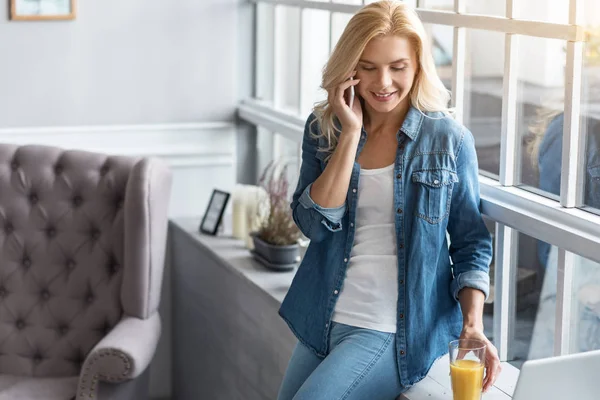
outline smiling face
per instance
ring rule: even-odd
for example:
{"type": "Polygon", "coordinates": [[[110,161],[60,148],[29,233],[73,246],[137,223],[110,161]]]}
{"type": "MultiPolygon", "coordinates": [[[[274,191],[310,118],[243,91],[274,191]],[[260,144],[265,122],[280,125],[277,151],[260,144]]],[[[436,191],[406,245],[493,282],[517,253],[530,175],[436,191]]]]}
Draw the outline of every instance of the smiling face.
{"type": "Polygon", "coordinates": [[[364,99],[367,112],[382,113],[388,113],[397,109],[407,107],[409,100],[409,95],[418,70],[418,62],[416,54],[409,40],[404,37],[389,35],[375,38],[369,42],[362,54],[358,63],[356,78],[360,79],[357,89],[358,94],[364,99]]]}

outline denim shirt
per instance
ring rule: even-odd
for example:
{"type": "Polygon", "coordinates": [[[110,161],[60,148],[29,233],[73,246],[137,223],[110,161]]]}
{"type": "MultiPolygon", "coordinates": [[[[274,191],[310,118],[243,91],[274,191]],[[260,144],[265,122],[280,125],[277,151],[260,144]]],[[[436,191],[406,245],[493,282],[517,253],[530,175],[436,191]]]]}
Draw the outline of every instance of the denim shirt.
{"type": "MultiPolygon", "coordinates": [[[[411,107],[397,136],[398,143],[394,169],[394,197],[398,275],[396,348],[399,376],[403,387],[409,387],[425,377],[434,361],[448,351],[448,342],[459,337],[462,327],[462,315],[457,296],[462,287],[481,289],[487,297],[489,289],[489,264],[492,256],[491,237],[483,221],[480,208],[477,158],[472,133],[451,118],[438,113],[424,114],[411,107]],[[449,247],[446,232],[451,239],[449,247]]],[[[279,311],[298,339],[320,357],[327,356],[332,315],[339,294],[342,290],[347,267],[354,241],[360,171],[360,166],[355,160],[345,204],[337,208],[322,208],[310,198],[310,186],[324,170],[327,154],[317,149],[327,147],[324,138],[314,138],[310,133],[318,133],[320,127],[312,114],[306,124],[302,147],[302,164],[298,183],[291,206],[296,224],[311,241],[279,311]]],[[[356,158],[360,153],[367,138],[367,133],[363,128],[356,158]]]]}

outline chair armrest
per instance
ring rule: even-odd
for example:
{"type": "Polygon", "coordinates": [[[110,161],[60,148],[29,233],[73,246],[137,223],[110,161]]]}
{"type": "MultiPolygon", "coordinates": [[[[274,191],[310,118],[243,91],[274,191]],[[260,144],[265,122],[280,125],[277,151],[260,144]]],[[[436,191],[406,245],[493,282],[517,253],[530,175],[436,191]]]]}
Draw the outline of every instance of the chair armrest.
{"type": "Polygon", "coordinates": [[[86,358],[81,371],[78,386],[77,399],[87,399],[96,397],[98,381],[119,382],[136,378],[148,367],[154,355],[161,332],[161,324],[159,315],[156,311],[152,316],[145,320],[125,315],[106,336],[98,342],[86,358]]]}

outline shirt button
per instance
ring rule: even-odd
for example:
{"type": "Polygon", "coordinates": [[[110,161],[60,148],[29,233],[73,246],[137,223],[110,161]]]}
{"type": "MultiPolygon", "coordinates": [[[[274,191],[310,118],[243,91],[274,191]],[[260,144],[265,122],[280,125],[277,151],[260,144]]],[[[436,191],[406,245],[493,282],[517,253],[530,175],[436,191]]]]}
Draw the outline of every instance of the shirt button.
{"type": "Polygon", "coordinates": [[[353,227],[354,227],[354,223],[350,223],[350,226],[353,227]]]}
{"type": "Polygon", "coordinates": [[[401,243],[399,246],[400,249],[403,249],[404,247],[403,243],[402,245],[401,243]]]}
{"type": "Polygon", "coordinates": [[[398,147],[402,152],[404,149],[404,145],[399,145],[398,147]]]}
{"type": "Polygon", "coordinates": [[[432,182],[437,185],[438,183],[439,185],[440,181],[436,179],[432,182]]]}
{"type": "Polygon", "coordinates": [[[338,290],[334,290],[334,294],[336,295],[340,292],[338,290]]]}
{"type": "Polygon", "coordinates": [[[402,349],[400,352],[401,355],[404,355],[405,353],[402,349]]]}
{"type": "Polygon", "coordinates": [[[329,327],[329,323],[326,323],[325,326],[327,329],[329,327]]]}
{"type": "Polygon", "coordinates": [[[401,174],[397,174],[397,179],[401,179],[402,175],[401,174]]]}
{"type": "Polygon", "coordinates": [[[397,211],[398,214],[402,214],[403,210],[402,212],[402,209],[398,208],[397,211]]]}
{"type": "Polygon", "coordinates": [[[346,258],[344,258],[344,262],[347,263],[348,261],[348,259],[346,258]]]}
{"type": "Polygon", "coordinates": [[[403,319],[405,317],[403,316],[405,315],[401,314],[399,315],[400,319],[403,319]]]}
{"type": "Polygon", "coordinates": [[[352,193],[356,193],[357,191],[357,190],[355,187],[352,191],[354,192],[352,193]]]}
{"type": "Polygon", "coordinates": [[[399,282],[402,286],[404,284],[404,280],[400,280],[399,282]]]}

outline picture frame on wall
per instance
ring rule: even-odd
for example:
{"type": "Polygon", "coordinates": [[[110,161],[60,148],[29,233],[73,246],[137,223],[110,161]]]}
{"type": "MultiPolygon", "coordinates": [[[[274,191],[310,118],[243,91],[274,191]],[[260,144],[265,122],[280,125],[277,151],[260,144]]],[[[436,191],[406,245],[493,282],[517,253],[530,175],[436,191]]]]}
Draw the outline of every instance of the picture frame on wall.
{"type": "Polygon", "coordinates": [[[76,0],[10,0],[10,20],[30,21],[57,20],[73,20],[76,16],[76,0]]]}
{"type": "Polygon", "coordinates": [[[199,228],[200,232],[211,235],[216,235],[229,199],[230,195],[231,194],[220,190],[214,189],[205,213],[199,228]]]}

